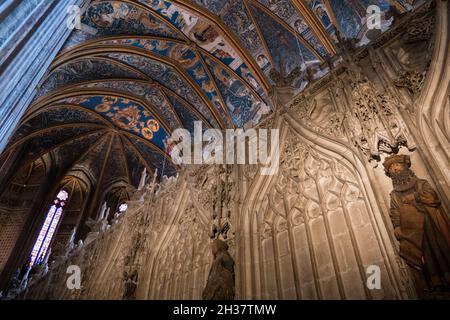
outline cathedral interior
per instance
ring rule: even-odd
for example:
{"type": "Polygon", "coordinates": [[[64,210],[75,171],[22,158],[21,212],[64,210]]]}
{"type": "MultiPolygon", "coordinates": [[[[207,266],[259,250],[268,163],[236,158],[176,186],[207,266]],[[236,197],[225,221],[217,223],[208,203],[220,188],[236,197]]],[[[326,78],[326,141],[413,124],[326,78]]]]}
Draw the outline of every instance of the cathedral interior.
{"type": "MultiPolygon", "coordinates": [[[[0,4],[0,299],[13,300],[347,300],[450,299],[450,1],[441,0],[39,0],[5,0],[0,4]],[[278,157],[278,170],[272,174],[262,174],[263,163],[186,163],[174,161],[173,152],[177,145],[173,135],[179,128],[195,136],[216,128],[216,132],[277,132],[279,140],[271,144],[271,161],[278,157]],[[68,281],[72,271],[81,278],[68,281]]],[[[260,141],[255,146],[260,152],[264,144],[260,141]]]]}

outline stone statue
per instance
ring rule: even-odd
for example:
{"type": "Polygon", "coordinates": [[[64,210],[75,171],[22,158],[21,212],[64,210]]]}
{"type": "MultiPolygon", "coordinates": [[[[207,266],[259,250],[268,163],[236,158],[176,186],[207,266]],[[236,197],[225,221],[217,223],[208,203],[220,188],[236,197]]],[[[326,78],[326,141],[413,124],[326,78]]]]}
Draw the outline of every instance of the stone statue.
{"type": "Polygon", "coordinates": [[[90,229],[90,231],[86,237],[85,242],[86,245],[90,243],[100,235],[108,230],[109,228],[108,218],[110,214],[110,209],[111,208],[107,207],[107,203],[105,202],[102,207],[100,212],[97,218],[95,219],[89,218],[85,223],[90,229]]]}
{"type": "Polygon", "coordinates": [[[228,245],[224,242],[216,238],[212,243],[211,247],[214,259],[208,278],[207,283],[202,295],[203,300],[234,300],[235,296],[235,285],[234,262],[228,251],[228,245]]]}
{"type": "Polygon", "coordinates": [[[103,204],[98,217],[97,216],[97,221],[99,221],[103,219],[104,219],[105,214],[108,208],[107,209],[107,204],[106,200],[103,204]]]}
{"type": "Polygon", "coordinates": [[[410,267],[419,297],[424,298],[429,293],[449,292],[450,286],[450,217],[443,209],[437,193],[426,180],[419,179],[410,168],[411,164],[410,157],[406,155],[394,155],[386,159],[384,163],[386,175],[392,179],[394,189],[391,193],[391,205],[390,214],[394,229],[394,233],[400,244],[400,255],[410,267]]]}
{"type": "Polygon", "coordinates": [[[147,171],[145,167],[143,171],[144,172],[142,172],[138,188],[139,191],[141,191],[145,186],[147,175],[147,171]]]}
{"type": "Polygon", "coordinates": [[[124,274],[125,288],[123,296],[123,300],[135,300],[136,298],[136,292],[138,281],[138,274],[137,270],[135,270],[130,274],[129,274],[125,270],[124,274]]]}

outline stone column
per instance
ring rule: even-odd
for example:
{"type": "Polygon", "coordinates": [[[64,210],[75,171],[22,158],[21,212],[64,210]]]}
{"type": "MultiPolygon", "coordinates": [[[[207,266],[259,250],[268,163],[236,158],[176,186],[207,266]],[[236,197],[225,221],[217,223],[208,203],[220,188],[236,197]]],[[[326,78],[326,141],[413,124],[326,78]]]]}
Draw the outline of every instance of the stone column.
{"type": "Polygon", "coordinates": [[[434,178],[436,186],[442,197],[442,201],[447,209],[450,209],[450,172],[449,168],[450,160],[450,111],[450,43],[450,5],[448,1],[440,0],[436,2],[437,6],[436,11],[437,15],[436,22],[434,51],[430,67],[427,73],[427,78],[417,101],[415,114],[417,126],[420,133],[420,138],[422,143],[420,149],[427,163],[428,167],[434,178]]]}
{"type": "Polygon", "coordinates": [[[33,0],[27,1],[7,0],[0,7],[0,126],[0,153],[4,150],[15,128],[35,96],[37,86],[45,74],[50,65],[71,33],[66,22],[69,16],[67,12],[70,5],[77,5],[84,9],[91,0],[33,0]]]}

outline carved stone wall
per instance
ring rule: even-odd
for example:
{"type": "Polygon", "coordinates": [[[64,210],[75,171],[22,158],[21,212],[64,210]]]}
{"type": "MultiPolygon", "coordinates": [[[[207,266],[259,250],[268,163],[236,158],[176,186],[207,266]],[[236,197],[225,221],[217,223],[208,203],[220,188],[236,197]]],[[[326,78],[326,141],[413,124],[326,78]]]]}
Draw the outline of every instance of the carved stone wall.
{"type": "MultiPolygon", "coordinates": [[[[384,227],[378,226],[383,217],[380,212],[372,207],[370,197],[358,171],[352,163],[334,152],[315,146],[300,136],[295,128],[286,129],[279,174],[271,178],[256,177],[249,193],[244,199],[243,211],[238,226],[239,234],[238,247],[240,252],[241,290],[242,298],[275,299],[366,299],[405,298],[408,294],[409,278],[401,276],[392,245],[384,227]],[[368,290],[366,285],[367,269],[371,264],[380,267],[382,276],[382,290],[368,290]]],[[[286,122],[282,127],[289,127],[286,122]]]]}
{"type": "Polygon", "coordinates": [[[221,237],[230,244],[230,251],[236,263],[236,298],[251,299],[360,299],[407,298],[411,296],[408,274],[403,274],[380,210],[373,198],[373,191],[361,172],[366,168],[341,156],[331,148],[320,147],[322,141],[314,141],[299,129],[301,124],[287,114],[276,119],[274,127],[282,127],[282,140],[281,166],[277,176],[261,176],[258,169],[248,170],[244,167],[201,166],[188,168],[175,180],[168,180],[159,185],[151,184],[136,192],[127,212],[84,248],[74,248],[68,260],[54,262],[47,276],[32,281],[23,298],[40,299],[199,299],[207,279],[212,260],[209,245],[213,232],[219,224],[216,212],[221,208],[229,228],[221,237]],[[382,274],[382,290],[369,291],[366,286],[367,268],[370,264],[379,266],[382,274]],[[70,291],[66,287],[68,265],[79,265],[82,271],[82,289],[70,291]]]}
{"type": "MultiPolygon", "coordinates": [[[[33,279],[23,298],[39,299],[43,298],[62,299],[200,299],[209,271],[212,260],[209,243],[213,220],[198,200],[200,195],[194,193],[191,183],[199,183],[192,180],[191,173],[186,171],[177,181],[170,180],[158,185],[149,185],[137,192],[133,200],[128,201],[128,212],[112,222],[112,225],[98,235],[96,239],[85,246],[74,248],[67,260],[55,261],[46,277],[33,279]],[[67,268],[70,264],[80,266],[82,271],[82,290],[71,291],[66,288],[67,268]],[[131,290],[126,288],[131,274],[136,274],[136,286],[131,290]]],[[[202,187],[204,197],[210,191],[215,182],[211,174],[208,178],[213,182],[202,187]]]]}
{"type": "Polygon", "coordinates": [[[211,237],[218,236],[227,241],[236,266],[236,296],[242,299],[410,299],[416,297],[408,270],[399,255],[389,216],[389,193],[393,186],[379,165],[388,154],[399,153],[411,154],[415,171],[435,186],[445,206],[449,205],[448,170],[449,82],[448,63],[442,71],[433,60],[448,61],[448,29],[441,29],[438,36],[434,30],[448,24],[449,6],[447,1],[435,1],[410,14],[370,45],[362,48],[346,48],[341,63],[324,78],[312,84],[300,95],[288,100],[292,93],[277,89],[276,112],[260,126],[280,129],[281,153],[280,171],[272,176],[260,176],[258,166],[192,166],[183,170],[176,181],[168,180],[160,184],[151,184],[136,192],[127,212],[93,242],[81,248],[75,248],[68,260],[55,262],[46,277],[35,280],[23,297],[37,299],[45,298],[66,299],[199,299],[205,285],[212,260],[209,244],[211,237]],[[66,290],[67,265],[78,264],[82,270],[82,290],[66,290]],[[379,266],[381,273],[381,290],[369,290],[366,285],[368,266],[379,266]]]}

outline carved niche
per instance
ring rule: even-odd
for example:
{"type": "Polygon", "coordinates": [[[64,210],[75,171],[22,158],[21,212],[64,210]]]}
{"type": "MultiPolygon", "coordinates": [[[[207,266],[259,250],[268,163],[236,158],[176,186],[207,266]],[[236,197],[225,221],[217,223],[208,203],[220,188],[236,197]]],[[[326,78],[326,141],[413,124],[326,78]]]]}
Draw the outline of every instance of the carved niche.
{"type": "Polygon", "coordinates": [[[371,220],[371,210],[367,203],[358,178],[349,165],[302,142],[295,133],[289,132],[281,157],[280,172],[254,216],[257,222],[259,241],[259,260],[261,271],[261,297],[265,299],[324,299],[355,298],[359,299],[391,297],[395,294],[388,278],[383,278],[383,291],[369,292],[365,286],[365,267],[375,262],[384,268],[384,259],[376,235],[377,231],[371,220]]]}
{"type": "Polygon", "coordinates": [[[388,48],[394,55],[400,68],[398,71],[397,77],[393,82],[396,87],[407,89],[410,95],[414,98],[419,95],[425,81],[427,71],[432,57],[434,42],[434,35],[436,22],[436,18],[434,10],[434,1],[430,1],[429,3],[415,13],[414,17],[408,21],[403,30],[401,38],[395,43],[388,48]]]}
{"type": "Polygon", "coordinates": [[[188,204],[186,208],[182,213],[173,229],[174,231],[173,235],[160,250],[156,259],[156,263],[151,282],[151,290],[152,298],[165,299],[199,299],[201,296],[201,291],[204,287],[209,269],[209,263],[211,260],[210,250],[208,248],[209,228],[206,222],[206,217],[202,217],[194,205],[188,204]]]}
{"type": "Polygon", "coordinates": [[[207,212],[211,214],[210,218],[211,224],[211,231],[210,238],[218,238],[228,241],[233,238],[234,232],[232,225],[232,211],[234,207],[235,200],[235,196],[233,172],[232,166],[228,165],[219,165],[213,166],[203,165],[191,171],[189,175],[192,184],[191,193],[198,204],[207,212]]]}
{"type": "Polygon", "coordinates": [[[333,137],[340,140],[345,139],[345,135],[343,125],[344,116],[337,111],[331,98],[326,89],[322,92],[315,96],[309,96],[306,94],[302,94],[293,101],[288,108],[293,114],[299,120],[305,125],[315,131],[324,135],[333,137]]]}
{"type": "Polygon", "coordinates": [[[411,151],[416,148],[416,144],[410,133],[397,108],[396,100],[386,91],[380,91],[367,79],[349,72],[347,80],[350,85],[352,104],[346,114],[347,125],[354,145],[362,151],[375,168],[378,164],[381,153],[391,154],[397,153],[400,147],[405,146],[411,151]]]}

